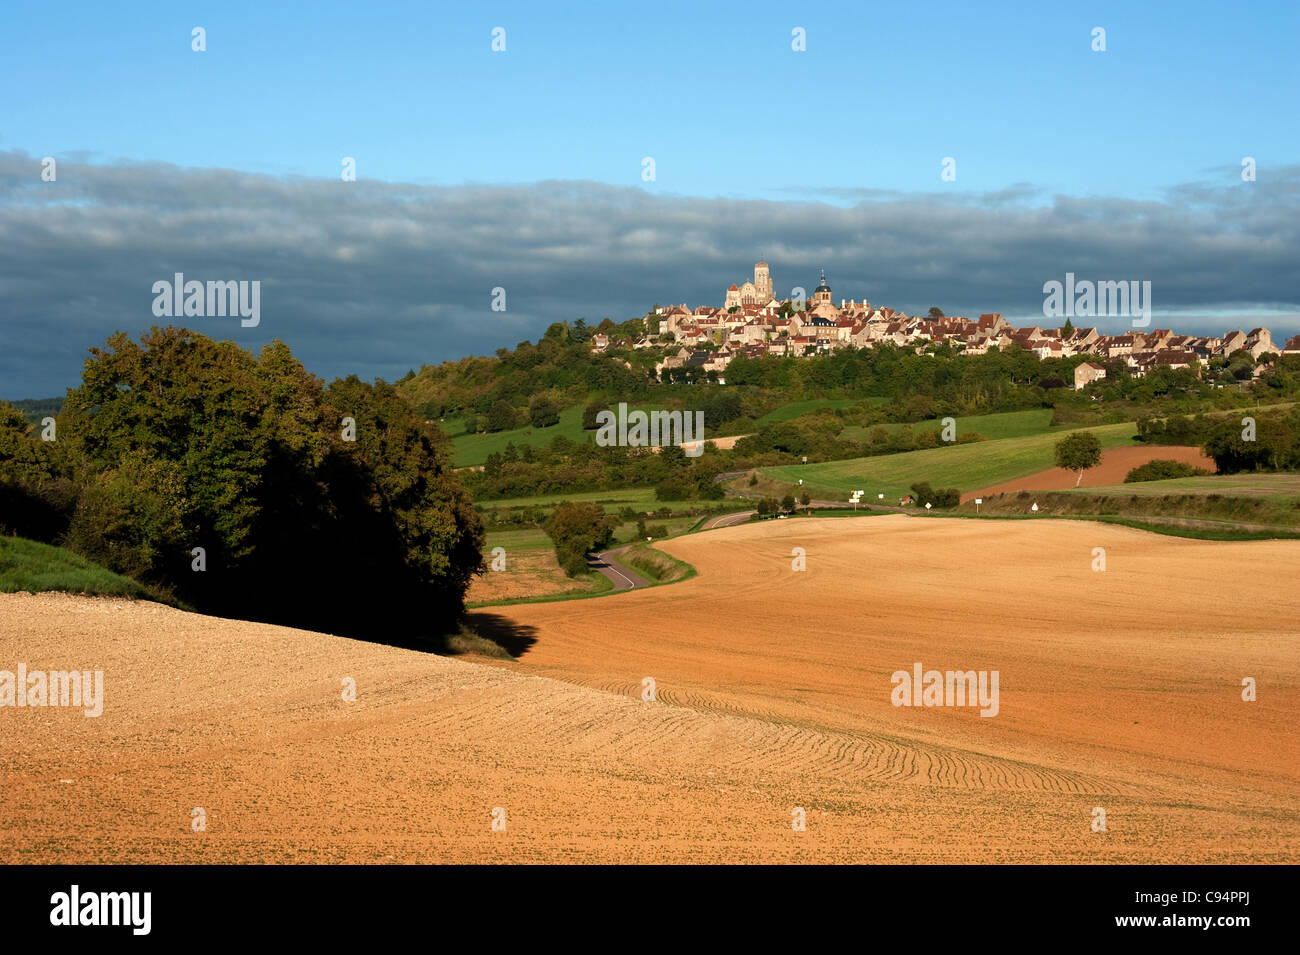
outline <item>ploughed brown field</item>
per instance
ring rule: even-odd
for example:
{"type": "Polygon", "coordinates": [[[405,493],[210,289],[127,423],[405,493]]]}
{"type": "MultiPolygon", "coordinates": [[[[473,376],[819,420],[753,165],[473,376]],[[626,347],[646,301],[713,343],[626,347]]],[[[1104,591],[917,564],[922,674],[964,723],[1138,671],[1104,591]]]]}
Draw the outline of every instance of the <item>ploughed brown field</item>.
{"type": "Polygon", "coordinates": [[[0,595],[0,669],[104,669],[104,716],[63,709],[0,709],[0,862],[147,861],[462,861],[1293,862],[1300,858],[1300,753],[1294,716],[1300,696],[1297,600],[1300,542],[1200,542],[1087,522],[914,519],[903,516],[788,520],[714,530],[659,545],[700,570],[686,582],[590,600],[499,608],[477,618],[511,632],[520,661],[492,666],[282,628],[195,616],[152,604],[47,595],[0,595]],[[890,674],[919,662],[927,669],[999,670],[999,714],[984,719],[974,707],[893,707],[890,674]],[[206,809],[207,832],[191,832],[191,808],[206,809]],[[1258,701],[1242,701],[1242,677],[1258,681],[1258,701]],[[357,702],[341,700],[340,681],[356,678],[357,702]],[[1092,832],[1093,807],[1105,808],[1107,832],[1092,832]],[[642,678],[656,680],[657,701],[642,701],[642,678]],[[791,570],[793,547],[805,549],[807,571],[791,570]],[[807,831],[791,829],[793,807],[806,810],[807,831]],[[505,809],[506,831],[492,831],[493,807],[505,809]],[[1106,571],[1092,571],[1095,547],[1106,548],[1106,571]]]}
{"type": "Polygon", "coordinates": [[[1055,467],[979,490],[961,494],[962,502],[1001,493],[1012,493],[1024,490],[1057,490],[1077,487],[1097,487],[1122,484],[1131,470],[1155,460],[1173,460],[1214,474],[1217,469],[1216,462],[1199,447],[1185,446],[1145,445],[1116,447],[1103,450],[1101,460],[1096,467],[1084,470],[1081,481],[1078,472],[1055,467]]]}

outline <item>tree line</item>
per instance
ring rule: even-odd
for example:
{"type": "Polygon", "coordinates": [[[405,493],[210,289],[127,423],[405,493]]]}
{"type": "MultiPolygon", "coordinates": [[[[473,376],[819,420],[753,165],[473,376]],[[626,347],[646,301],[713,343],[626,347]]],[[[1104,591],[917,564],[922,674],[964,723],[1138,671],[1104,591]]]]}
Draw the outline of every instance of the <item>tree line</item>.
{"type": "Polygon", "coordinates": [[[469,582],[482,567],[483,530],[470,498],[451,471],[449,443],[437,427],[428,425],[391,385],[348,377],[328,384],[308,373],[283,342],[273,341],[256,356],[231,342],[219,342],[181,327],[154,328],[137,342],[119,332],[85,361],[81,384],[69,391],[49,441],[12,406],[0,404],[0,531],[60,544],[116,572],[130,575],[201,611],[397,641],[454,628],[469,582]]]}
{"type": "Polygon", "coordinates": [[[1235,473],[1247,471],[1284,471],[1300,469],[1300,405],[1284,409],[1242,410],[1229,415],[1171,416],[1165,419],[1143,418],[1137,422],[1137,440],[1156,445],[1198,445],[1214,460],[1219,473],[1235,473]]]}

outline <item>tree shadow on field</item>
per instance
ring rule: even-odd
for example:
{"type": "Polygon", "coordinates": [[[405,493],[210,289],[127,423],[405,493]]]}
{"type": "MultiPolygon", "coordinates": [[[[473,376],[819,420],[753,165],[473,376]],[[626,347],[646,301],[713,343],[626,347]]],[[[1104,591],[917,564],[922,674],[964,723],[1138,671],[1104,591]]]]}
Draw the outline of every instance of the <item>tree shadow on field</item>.
{"type": "MultiPolygon", "coordinates": [[[[250,621],[305,630],[412,651],[442,655],[474,655],[506,659],[521,655],[536,642],[536,628],[514,623],[499,615],[479,612],[465,614],[439,613],[437,601],[430,601],[427,609],[397,608],[383,601],[336,601],[324,605],[319,600],[312,603],[282,601],[272,607],[263,602],[246,601],[235,607],[199,608],[203,612],[229,619],[250,621]]],[[[216,581],[220,575],[210,574],[209,578],[216,581]]]]}
{"type": "Polygon", "coordinates": [[[340,636],[414,651],[452,656],[471,655],[503,659],[517,658],[535,644],[537,628],[516,623],[496,614],[474,611],[454,619],[440,621],[428,616],[409,615],[403,618],[386,615],[363,626],[356,625],[331,631],[340,636]]]}
{"type": "Polygon", "coordinates": [[[500,647],[512,657],[518,658],[524,655],[537,641],[537,627],[517,623],[497,614],[480,611],[472,611],[466,614],[466,626],[480,637],[500,647]]]}

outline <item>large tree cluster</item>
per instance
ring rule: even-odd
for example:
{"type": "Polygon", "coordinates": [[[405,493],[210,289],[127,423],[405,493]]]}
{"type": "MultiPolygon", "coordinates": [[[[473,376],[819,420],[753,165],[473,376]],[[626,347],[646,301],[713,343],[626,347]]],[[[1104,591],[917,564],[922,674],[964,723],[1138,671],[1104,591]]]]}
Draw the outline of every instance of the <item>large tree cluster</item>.
{"type": "Polygon", "coordinates": [[[119,332],[86,361],[81,385],[69,391],[53,441],[45,441],[13,409],[0,406],[0,529],[62,544],[97,562],[160,588],[200,610],[393,639],[448,629],[462,612],[465,589],[481,565],[482,529],[469,497],[452,473],[447,441],[436,426],[426,424],[391,386],[349,378],[324,386],[277,340],[255,356],[232,342],[219,342],[179,327],[154,328],[137,343],[119,332]]]}

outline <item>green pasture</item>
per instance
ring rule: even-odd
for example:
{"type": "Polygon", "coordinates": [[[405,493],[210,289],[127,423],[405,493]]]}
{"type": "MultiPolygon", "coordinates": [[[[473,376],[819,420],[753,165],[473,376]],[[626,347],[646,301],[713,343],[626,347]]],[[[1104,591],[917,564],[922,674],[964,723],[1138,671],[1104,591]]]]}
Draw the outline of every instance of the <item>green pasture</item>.
{"type": "MultiPolygon", "coordinates": [[[[1044,433],[886,455],[827,462],[766,467],[757,469],[764,478],[788,484],[797,484],[802,477],[804,486],[816,499],[847,499],[852,490],[863,489],[867,500],[874,502],[878,493],[884,493],[886,503],[895,503],[917,482],[928,482],[935,488],[955,487],[963,492],[980,489],[1054,467],[1054,447],[1063,432],[1044,433]]],[[[1135,423],[1122,423],[1086,429],[1097,435],[1104,448],[1130,445],[1136,430],[1135,423]]]]}

